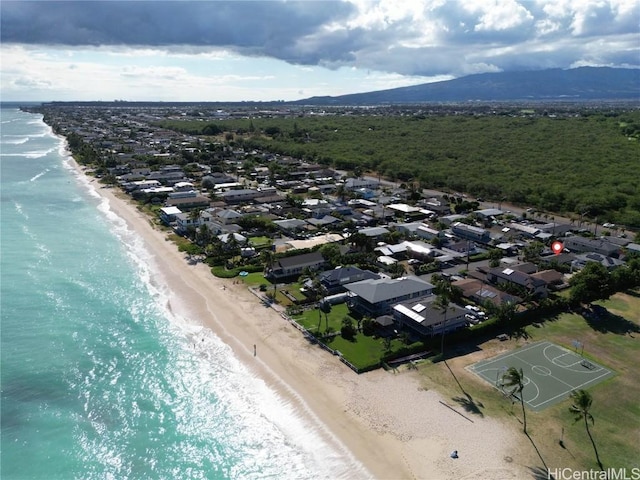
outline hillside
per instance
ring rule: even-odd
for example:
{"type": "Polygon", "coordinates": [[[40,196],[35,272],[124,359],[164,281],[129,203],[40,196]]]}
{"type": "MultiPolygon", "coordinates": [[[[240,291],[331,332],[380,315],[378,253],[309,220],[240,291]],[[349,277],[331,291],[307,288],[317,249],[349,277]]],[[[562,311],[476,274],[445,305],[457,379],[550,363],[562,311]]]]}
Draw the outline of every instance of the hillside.
{"type": "Polygon", "coordinates": [[[625,69],[602,67],[582,67],[568,70],[556,69],[534,71],[487,73],[467,76],[452,80],[371,92],[331,97],[314,97],[295,102],[299,104],[316,105],[367,105],[442,102],[497,101],[543,101],[636,100],[640,100],[640,69],[625,69]]]}

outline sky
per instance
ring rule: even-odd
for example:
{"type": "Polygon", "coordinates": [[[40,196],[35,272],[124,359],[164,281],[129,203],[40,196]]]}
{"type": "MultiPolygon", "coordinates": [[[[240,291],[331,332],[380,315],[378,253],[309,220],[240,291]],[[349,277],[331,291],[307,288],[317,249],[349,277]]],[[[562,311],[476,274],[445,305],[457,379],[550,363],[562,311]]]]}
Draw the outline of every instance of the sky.
{"type": "Polygon", "coordinates": [[[0,1],[0,101],[115,101],[254,101],[295,100],[318,96],[336,96],[441,81],[477,73],[599,66],[640,68],[640,0],[417,0],[187,1],[66,1],[0,1]]]}

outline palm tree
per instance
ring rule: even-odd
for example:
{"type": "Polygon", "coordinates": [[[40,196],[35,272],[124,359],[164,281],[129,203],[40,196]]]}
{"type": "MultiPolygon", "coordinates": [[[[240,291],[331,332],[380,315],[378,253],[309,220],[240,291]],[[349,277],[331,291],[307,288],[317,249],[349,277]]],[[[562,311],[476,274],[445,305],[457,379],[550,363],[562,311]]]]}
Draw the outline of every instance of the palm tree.
{"type": "Polygon", "coordinates": [[[571,392],[570,397],[573,403],[569,408],[569,411],[574,414],[575,422],[576,423],[582,419],[584,419],[586,430],[593,447],[598,465],[601,470],[605,470],[601,461],[594,441],[589,428],[589,421],[594,425],[594,419],[590,412],[592,404],[592,396],[585,390],[581,389],[576,391],[571,392]]]}
{"type": "Polygon", "coordinates": [[[263,249],[260,254],[260,258],[264,265],[263,272],[264,275],[268,274],[272,268],[275,260],[275,253],[270,249],[263,249]]]}
{"type": "Polygon", "coordinates": [[[442,328],[441,341],[441,354],[444,359],[444,342],[447,319],[447,313],[451,301],[454,294],[452,285],[449,281],[443,279],[435,281],[435,290],[437,297],[433,303],[436,308],[443,312],[444,316],[442,328]]]}
{"type": "Polygon", "coordinates": [[[524,381],[524,377],[523,370],[513,367],[509,367],[503,375],[502,378],[502,386],[507,388],[509,396],[517,398],[519,396],[522,408],[523,418],[523,430],[526,435],[527,433],[526,414],[523,397],[524,381]]]}

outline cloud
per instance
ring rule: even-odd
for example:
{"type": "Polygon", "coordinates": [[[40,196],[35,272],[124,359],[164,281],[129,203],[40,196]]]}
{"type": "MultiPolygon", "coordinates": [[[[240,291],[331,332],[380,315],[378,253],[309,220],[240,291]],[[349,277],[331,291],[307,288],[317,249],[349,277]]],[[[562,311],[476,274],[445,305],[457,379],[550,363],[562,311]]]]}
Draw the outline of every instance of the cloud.
{"type": "Polygon", "coordinates": [[[263,1],[5,1],[0,4],[1,11],[0,40],[6,44],[57,45],[72,47],[100,46],[141,51],[151,49],[212,56],[227,54],[279,59],[294,65],[334,68],[353,67],[410,76],[457,76],[488,71],[549,68],[585,64],[640,66],[638,55],[640,4],[637,0],[437,0],[263,1]]]}

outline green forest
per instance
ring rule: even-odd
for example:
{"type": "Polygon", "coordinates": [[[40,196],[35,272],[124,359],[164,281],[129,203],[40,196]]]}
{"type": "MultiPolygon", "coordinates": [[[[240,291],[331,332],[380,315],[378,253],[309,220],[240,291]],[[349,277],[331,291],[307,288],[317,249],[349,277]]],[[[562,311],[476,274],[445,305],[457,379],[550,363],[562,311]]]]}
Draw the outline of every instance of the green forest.
{"type": "Polygon", "coordinates": [[[163,127],[198,135],[224,135],[238,146],[297,157],[339,169],[377,175],[394,181],[419,183],[421,187],[460,192],[490,200],[500,200],[553,213],[574,214],[636,228],[640,226],[640,111],[586,111],[555,116],[508,113],[496,115],[410,115],[404,116],[310,115],[293,118],[251,118],[210,122],[167,120],[160,123],[163,127]]]}

